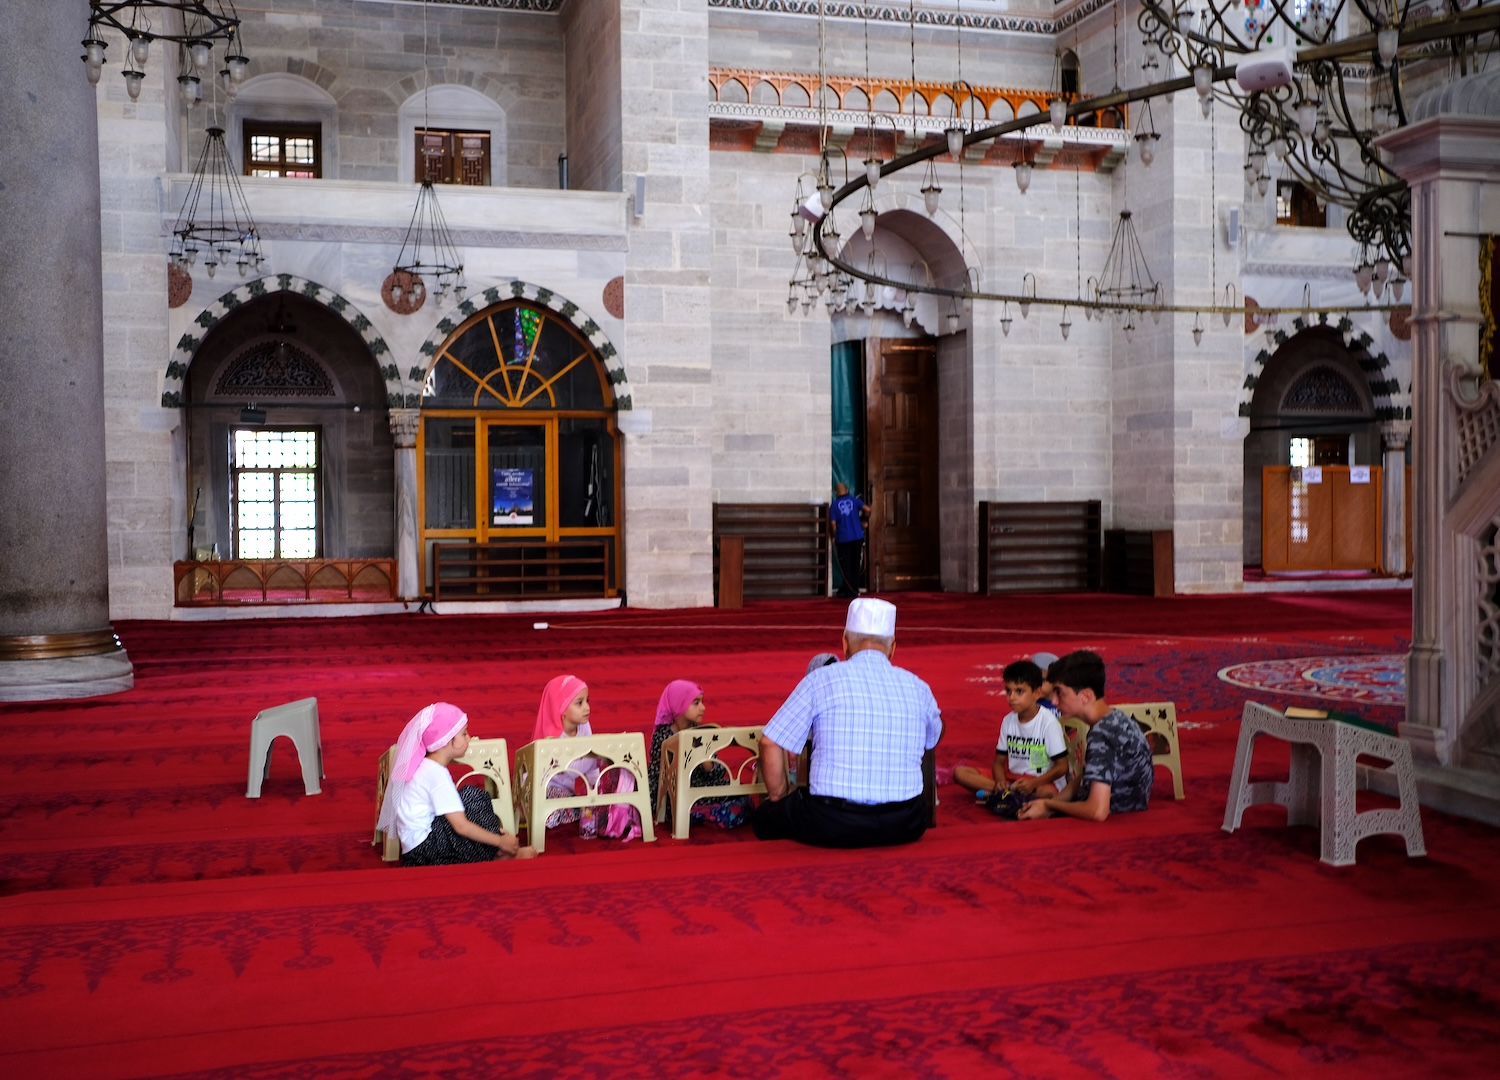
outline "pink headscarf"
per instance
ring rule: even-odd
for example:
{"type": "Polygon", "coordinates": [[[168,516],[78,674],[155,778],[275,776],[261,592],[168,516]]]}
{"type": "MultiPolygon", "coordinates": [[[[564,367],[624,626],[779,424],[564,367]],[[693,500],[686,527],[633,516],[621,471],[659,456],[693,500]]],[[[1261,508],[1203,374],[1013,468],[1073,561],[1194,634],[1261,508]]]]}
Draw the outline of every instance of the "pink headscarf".
{"type": "Polygon", "coordinates": [[[408,722],[398,738],[377,826],[380,831],[389,831],[395,820],[396,807],[405,788],[412,780],[426,754],[447,744],[468,724],[468,718],[462,710],[448,703],[440,702],[425,707],[408,722]]]}
{"type": "Polygon", "coordinates": [[[573,675],[562,675],[551,679],[544,689],[531,740],[560,737],[565,734],[562,722],[562,715],[579,693],[587,688],[587,684],[573,675]]]}
{"type": "Polygon", "coordinates": [[[673,680],[664,689],[657,705],[655,719],[655,727],[670,724],[683,715],[697,697],[703,693],[701,687],[689,680],[673,680]]]}

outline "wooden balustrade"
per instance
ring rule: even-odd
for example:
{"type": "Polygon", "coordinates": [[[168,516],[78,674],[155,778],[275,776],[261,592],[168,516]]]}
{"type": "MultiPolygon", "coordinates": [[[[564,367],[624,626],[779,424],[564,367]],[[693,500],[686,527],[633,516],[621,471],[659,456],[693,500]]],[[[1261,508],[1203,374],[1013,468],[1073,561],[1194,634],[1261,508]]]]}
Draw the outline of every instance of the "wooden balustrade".
{"type": "Polygon", "coordinates": [[[362,559],[238,560],[175,561],[174,566],[174,593],[176,606],[233,606],[249,604],[344,603],[377,603],[398,600],[396,560],[392,558],[362,559]]]}

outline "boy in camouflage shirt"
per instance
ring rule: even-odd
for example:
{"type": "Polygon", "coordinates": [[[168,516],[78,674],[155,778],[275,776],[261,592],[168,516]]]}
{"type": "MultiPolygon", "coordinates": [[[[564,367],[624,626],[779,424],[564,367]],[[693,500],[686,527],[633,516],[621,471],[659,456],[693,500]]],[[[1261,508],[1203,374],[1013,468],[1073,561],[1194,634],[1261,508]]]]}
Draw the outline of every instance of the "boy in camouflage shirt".
{"type": "Polygon", "coordinates": [[[1052,669],[1053,681],[1062,715],[1078,717],[1090,724],[1083,775],[1070,777],[1066,786],[1053,797],[1033,800],[1020,809],[1019,820],[1033,820],[1057,814],[1095,821],[1105,821],[1110,814],[1146,810],[1153,784],[1153,765],[1150,747],[1136,723],[1121,711],[1110,708],[1105,698],[1105,665],[1101,658],[1091,651],[1079,650],[1062,657],[1052,669]]]}

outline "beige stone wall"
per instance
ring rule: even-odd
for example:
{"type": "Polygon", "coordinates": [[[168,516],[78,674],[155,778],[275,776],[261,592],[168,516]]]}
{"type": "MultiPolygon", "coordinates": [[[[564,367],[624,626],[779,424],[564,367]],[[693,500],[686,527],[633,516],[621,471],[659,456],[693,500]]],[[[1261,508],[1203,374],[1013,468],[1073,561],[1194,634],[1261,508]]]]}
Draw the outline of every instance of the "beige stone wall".
{"type": "MultiPolygon", "coordinates": [[[[166,269],[161,177],[171,148],[167,120],[178,113],[177,104],[166,105],[160,46],[151,55],[157,78],[147,78],[138,102],[130,101],[112,63],[97,88],[101,177],[105,405],[111,618],[163,617],[171,601],[171,561],[186,550],[184,468],[181,413],[160,408],[161,378],[170,350],[166,295],[166,269]]],[[[124,55],[123,38],[110,45],[110,56],[124,55]]]]}
{"type": "Polygon", "coordinates": [[[713,247],[713,495],[721,502],[806,502],[827,500],[830,470],[829,319],[820,304],[807,314],[787,314],[787,283],[795,258],[786,234],[798,172],[814,166],[802,155],[716,151],[711,155],[713,247]]]}
{"type": "Polygon", "coordinates": [[[391,181],[412,179],[397,176],[401,153],[396,109],[424,87],[423,23],[426,19],[427,71],[432,85],[453,84],[472,88],[496,102],[506,113],[506,178],[510,186],[556,188],[558,154],[564,152],[564,40],[561,20],[555,15],[405,3],[384,4],[346,0],[277,0],[270,12],[259,6],[241,8],[243,47],[250,60],[249,76],[285,71],[311,80],[330,93],[337,103],[337,177],[349,180],[391,181]]]}
{"type": "Polygon", "coordinates": [[[623,355],[641,417],[625,445],[627,587],[631,603],[660,607],[701,606],[712,600],[711,520],[713,423],[710,194],[706,73],[708,28],[706,0],[621,0],[622,173],[648,175],[645,212],[631,223],[625,273],[626,343],[623,355]]]}
{"type": "Polygon", "coordinates": [[[620,9],[613,3],[571,3],[563,11],[566,45],[566,107],[570,186],[583,190],[616,191],[625,190],[621,173],[620,32],[620,9]]]}

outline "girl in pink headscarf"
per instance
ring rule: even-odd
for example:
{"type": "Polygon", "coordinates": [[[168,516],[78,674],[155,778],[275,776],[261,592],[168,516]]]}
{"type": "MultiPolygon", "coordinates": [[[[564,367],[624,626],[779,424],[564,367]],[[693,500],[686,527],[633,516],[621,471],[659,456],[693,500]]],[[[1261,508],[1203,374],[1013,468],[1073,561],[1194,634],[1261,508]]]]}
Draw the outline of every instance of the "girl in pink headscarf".
{"type": "Polygon", "coordinates": [[[497,858],[530,857],[536,854],[533,848],[520,846],[516,837],[504,834],[487,791],[473,786],[458,790],[447,767],[468,750],[467,715],[449,703],[435,703],[424,708],[406,724],[397,743],[376,827],[386,833],[394,829],[401,845],[401,865],[422,866],[488,861],[497,858]]]}
{"type": "MultiPolygon", "coordinates": [[[[706,711],[703,691],[699,685],[687,680],[674,680],[667,685],[658,702],[648,764],[651,787],[651,806],[656,807],[663,743],[674,734],[701,724],[706,711]]],[[[714,823],[723,828],[732,828],[745,823],[751,810],[749,796],[723,796],[701,800],[693,805],[689,814],[694,820],[714,823]]],[[[693,782],[699,785],[727,785],[730,781],[729,773],[722,765],[708,761],[694,769],[693,782]]]]}
{"type": "MultiPolygon", "coordinates": [[[[571,674],[552,678],[544,689],[532,736],[533,741],[544,738],[567,738],[592,735],[587,684],[571,674]]],[[[568,797],[579,793],[580,786],[611,793],[634,790],[634,778],[624,769],[606,769],[610,762],[595,755],[585,755],[571,762],[569,768],[551,779],[548,788],[548,797],[568,797]]],[[[580,835],[588,838],[598,834],[599,819],[603,817],[603,835],[627,840],[639,838],[642,834],[637,812],[627,805],[611,805],[597,812],[575,807],[554,811],[547,819],[546,828],[580,820],[580,835]]]]}

